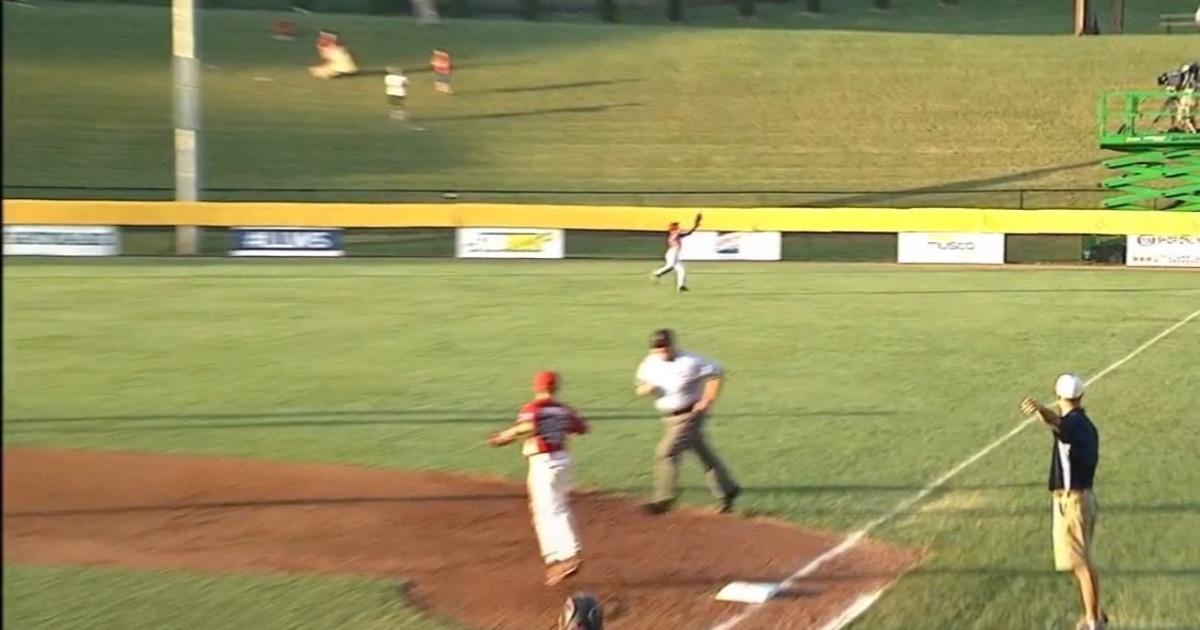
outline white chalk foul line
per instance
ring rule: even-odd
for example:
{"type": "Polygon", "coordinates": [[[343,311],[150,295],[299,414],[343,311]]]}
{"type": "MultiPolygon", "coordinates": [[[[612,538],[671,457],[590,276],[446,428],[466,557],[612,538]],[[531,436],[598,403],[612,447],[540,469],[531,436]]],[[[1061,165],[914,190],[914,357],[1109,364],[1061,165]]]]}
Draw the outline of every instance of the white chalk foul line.
{"type": "MultiPolygon", "coordinates": [[[[842,555],[857,547],[868,534],[881,525],[904,513],[944,485],[967,468],[1001,446],[1038,420],[1037,416],[1028,418],[972,456],[964,460],[882,515],[869,522],[850,534],[837,545],[810,561],[782,582],[782,591],[791,588],[798,581],[814,573],[825,563],[842,555]]],[[[1103,369],[1086,381],[1085,386],[1089,386],[1121,367],[1140,354],[1193,320],[1200,316],[1200,310],[1197,310],[1144,343],[1122,358],[1103,369]]],[[[858,598],[835,618],[821,627],[820,630],[840,630],[851,623],[881,597],[886,587],[858,598]]],[[[765,604],[750,604],[736,615],[712,627],[711,630],[731,630],[749,618],[765,604]]]]}

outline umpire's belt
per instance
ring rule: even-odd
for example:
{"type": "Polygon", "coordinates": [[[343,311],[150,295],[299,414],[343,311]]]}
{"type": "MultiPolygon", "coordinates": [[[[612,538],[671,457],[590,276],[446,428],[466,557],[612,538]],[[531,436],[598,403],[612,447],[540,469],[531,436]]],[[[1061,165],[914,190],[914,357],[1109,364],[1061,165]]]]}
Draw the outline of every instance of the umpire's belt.
{"type": "Polygon", "coordinates": [[[668,418],[685,414],[692,412],[696,406],[697,403],[690,403],[692,404],[667,412],[663,413],[664,417],[668,418]]]}

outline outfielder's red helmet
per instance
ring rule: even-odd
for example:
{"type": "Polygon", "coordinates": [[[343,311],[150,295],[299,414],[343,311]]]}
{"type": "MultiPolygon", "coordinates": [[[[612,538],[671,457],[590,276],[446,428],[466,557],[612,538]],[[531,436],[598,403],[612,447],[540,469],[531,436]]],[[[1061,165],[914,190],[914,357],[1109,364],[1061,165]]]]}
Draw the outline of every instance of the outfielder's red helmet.
{"type": "Polygon", "coordinates": [[[558,374],[553,371],[540,371],[534,375],[532,387],[536,392],[553,392],[557,390],[559,379],[558,374]]]}

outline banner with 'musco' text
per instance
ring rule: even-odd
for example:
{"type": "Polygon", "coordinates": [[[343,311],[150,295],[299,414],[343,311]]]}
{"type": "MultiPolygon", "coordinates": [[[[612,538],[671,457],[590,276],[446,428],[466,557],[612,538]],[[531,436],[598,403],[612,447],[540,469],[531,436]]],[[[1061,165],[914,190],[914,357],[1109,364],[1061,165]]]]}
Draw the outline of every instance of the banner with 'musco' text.
{"type": "Polygon", "coordinates": [[[1005,235],[996,233],[944,233],[900,232],[898,236],[898,246],[897,259],[898,263],[951,264],[1005,264],[1005,235]]]}

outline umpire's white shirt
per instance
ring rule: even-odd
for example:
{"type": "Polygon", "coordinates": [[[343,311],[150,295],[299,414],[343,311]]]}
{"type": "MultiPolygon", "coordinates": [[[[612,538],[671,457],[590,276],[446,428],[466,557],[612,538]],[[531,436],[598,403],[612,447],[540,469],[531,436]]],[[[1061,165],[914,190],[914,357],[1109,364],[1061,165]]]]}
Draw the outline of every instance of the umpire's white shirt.
{"type": "Polygon", "coordinates": [[[409,79],[404,74],[389,74],[385,78],[386,96],[406,97],[407,93],[407,88],[409,84],[409,79]]]}
{"type": "Polygon", "coordinates": [[[702,357],[690,353],[680,352],[673,361],[667,361],[653,353],[647,355],[638,367],[636,378],[638,382],[652,385],[659,390],[659,395],[655,402],[656,409],[661,412],[668,413],[690,406],[699,401],[703,392],[703,383],[710,378],[721,375],[722,371],[721,366],[702,357]]]}

